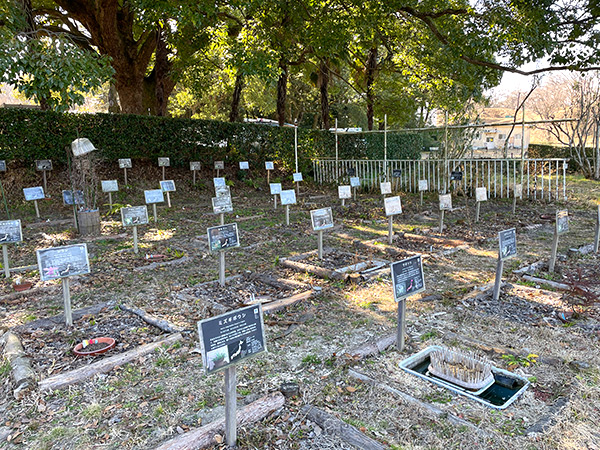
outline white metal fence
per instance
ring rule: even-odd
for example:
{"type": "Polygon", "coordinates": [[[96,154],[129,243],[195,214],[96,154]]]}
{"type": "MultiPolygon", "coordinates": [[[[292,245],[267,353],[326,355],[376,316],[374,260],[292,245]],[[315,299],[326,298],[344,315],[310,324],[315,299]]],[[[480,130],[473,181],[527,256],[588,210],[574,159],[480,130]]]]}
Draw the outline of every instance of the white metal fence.
{"type": "MultiPolygon", "coordinates": [[[[506,198],[512,197],[514,186],[521,182],[521,159],[448,159],[446,167],[443,160],[428,159],[423,160],[340,160],[322,158],[313,161],[315,180],[319,184],[328,183],[348,184],[349,175],[360,177],[361,186],[373,189],[378,188],[381,181],[391,181],[395,190],[403,190],[409,192],[418,192],[418,180],[428,180],[429,190],[441,192],[462,189],[469,195],[474,195],[475,188],[485,186],[489,197],[506,198]],[[449,181],[451,171],[462,171],[462,181],[449,181]]],[[[557,199],[561,196],[566,201],[566,159],[524,159],[523,164],[522,197],[548,200],[557,199]]]]}

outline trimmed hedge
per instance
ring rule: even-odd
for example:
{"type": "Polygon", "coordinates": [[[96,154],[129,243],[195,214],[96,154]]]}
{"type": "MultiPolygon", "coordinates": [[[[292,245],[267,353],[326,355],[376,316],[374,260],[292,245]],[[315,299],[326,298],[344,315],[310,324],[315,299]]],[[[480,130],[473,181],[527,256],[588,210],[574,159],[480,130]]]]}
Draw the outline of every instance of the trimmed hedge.
{"type": "MultiPolygon", "coordinates": [[[[58,163],[66,161],[71,142],[79,136],[88,138],[100,151],[100,158],[109,161],[120,158],[153,159],[163,156],[170,156],[172,166],[183,166],[193,159],[212,165],[213,160],[224,160],[230,163],[247,160],[254,166],[260,166],[267,160],[275,160],[286,169],[294,169],[294,128],[282,128],[273,126],[215,121],[115,114],[76,114],[22,109],[0,108],[0,159],[17,160],[30,163],[37,159],[51,159],[58,163]]],[[[319,157],[335,157],[335,136],[331,132],[312,129],[298,129],[298,146],[300,171],[310,172],[312,159],[319,157]]],[[[383,133],[339,135],[339,156],[344,159],[383,158],[383,133]]],[[[388,159],[418,159],[423,140],[420,135],[388,133],[388,159]]]]}

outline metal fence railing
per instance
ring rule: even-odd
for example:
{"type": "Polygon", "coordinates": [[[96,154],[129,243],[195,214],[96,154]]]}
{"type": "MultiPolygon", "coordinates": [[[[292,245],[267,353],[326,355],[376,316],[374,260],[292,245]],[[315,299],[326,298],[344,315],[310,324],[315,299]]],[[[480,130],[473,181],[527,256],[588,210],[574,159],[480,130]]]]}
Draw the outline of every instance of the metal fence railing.
{"type": "Polygon", "coordinates": [[[372,189],[378,188],[380,181],[391,181],[394,189],[417,193],[419,180],[427,179],[430,191],[446,192],[450,190],[462,189],[469,195],[474,195],[475,188],[485,186],[489,197],[508,198],[513,196],[515,184],[521,183],[521,167],[523,163],[522,182],[523,197],[548,200],[559,199],[561,195],[566,201],[566,176],[567,160],[558,158],[532,159],[451,159],[446,161],[435,159],[410,160],[340,160],[325,158],[312,160],[316,183],[330,183],[347,184],[350,175],[359,177],[362,186],[372,189]],[[449,181],[451,171],[462,171],[462,181],[449,181]]]}

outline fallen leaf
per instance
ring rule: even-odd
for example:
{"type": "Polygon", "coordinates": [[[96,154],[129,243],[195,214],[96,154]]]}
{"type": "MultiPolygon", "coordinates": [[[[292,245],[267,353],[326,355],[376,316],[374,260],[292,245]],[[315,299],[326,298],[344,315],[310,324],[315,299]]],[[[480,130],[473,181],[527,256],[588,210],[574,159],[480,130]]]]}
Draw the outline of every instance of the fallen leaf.
{"type": "Polygon", "coordinates": [[[357,389],[352,386],[346,386],[346,390],[351,393],[355,392],[357,389]]]}
{"type": "Polygon", "coordinates": [[[223,441],[223,436],[222,436],[218,434],[217,434],[214,436],[214,440],[219,444],[221,444],[223,441]]]}

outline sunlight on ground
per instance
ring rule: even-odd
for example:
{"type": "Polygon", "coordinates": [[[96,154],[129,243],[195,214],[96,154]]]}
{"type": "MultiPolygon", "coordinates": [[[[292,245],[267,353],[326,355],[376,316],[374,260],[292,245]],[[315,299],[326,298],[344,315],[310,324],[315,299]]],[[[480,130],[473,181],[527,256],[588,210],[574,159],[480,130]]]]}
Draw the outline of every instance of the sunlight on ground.
{"type": "Polygon", "coordinates": [[[171,239],[175,234],[176,228],[168,230],[156,229],[151,229],[146,232],[143,237],[143,240],[148,241],[161,241],[171,239]]]}
{"type": "Polygon", "coordinates": [[[463,250],[470,255],[476,256],[487,257],[495,259],[497,259],[498,255],[498,253],[497,249],[492,250],[488,250],[478,249],[471,247],[469,247],[463,250]]]}
{"type": "Polygon", "coordinates": [[[387,229],[376,229],[371,227],[356,225],[354,226],[347,227],[357,231],[369,233],[377,235],[385,236],[389,235],[387,229]]]}

